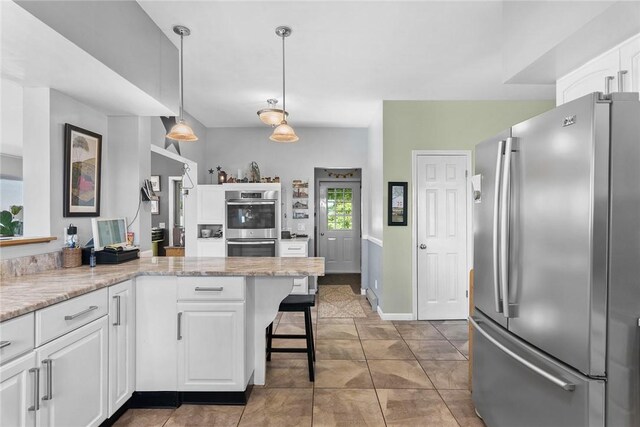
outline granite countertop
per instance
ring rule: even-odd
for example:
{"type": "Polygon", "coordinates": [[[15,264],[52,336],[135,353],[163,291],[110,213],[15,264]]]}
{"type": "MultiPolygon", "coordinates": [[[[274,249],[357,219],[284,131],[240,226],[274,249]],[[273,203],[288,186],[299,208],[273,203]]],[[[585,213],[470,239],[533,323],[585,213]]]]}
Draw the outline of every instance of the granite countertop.
{"type": "Polygon", "coordinates": [[[237,257],[215,258],[152,257],[139,259],[115,265],[97,265],[94,269],[87,266],[74,268],[50,270],[39,273],[9,278],[2,278],[0,282],[0,321],[4,321],[98,289],[140,276],[287,276],[291,277],[324,275],[324,258],[237,257]]]}

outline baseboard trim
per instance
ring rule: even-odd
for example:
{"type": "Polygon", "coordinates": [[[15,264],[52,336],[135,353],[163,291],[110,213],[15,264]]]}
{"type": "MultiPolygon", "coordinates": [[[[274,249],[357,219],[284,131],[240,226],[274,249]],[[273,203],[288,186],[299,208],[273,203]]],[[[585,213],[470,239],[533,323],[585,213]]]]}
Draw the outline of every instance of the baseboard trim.
{"type": "Polygon", "coordinates": [[[365,288],[361,288],[361,295],[366,295],[366,290],[365,288]]]}
{"type": "Polygon", "coordinates": [[[411,313],[384,313],[380,306],[378,304],[377,311],[380,316],[382,320],[393,321],[399,321],[414,320],[413,318],[413,314],[411,313]]]}

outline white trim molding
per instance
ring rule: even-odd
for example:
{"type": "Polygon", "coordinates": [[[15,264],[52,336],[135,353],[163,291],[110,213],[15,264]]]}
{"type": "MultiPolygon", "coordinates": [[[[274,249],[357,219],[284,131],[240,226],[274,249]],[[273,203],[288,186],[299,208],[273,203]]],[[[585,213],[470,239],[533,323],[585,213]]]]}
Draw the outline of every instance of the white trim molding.
{"type": "Polygon", "coordinates": [[[407,321],[414,320],[413,313],[384,313],[379,304],[377,310],[377,311],[382,320],[391,321],[407,321]]]}
{"type": "Polygon", "coordinates": [[[412,261],[412,320],[418,320],[418,282],[417,271],[418,267],[417,254],[418,250],[417,233],[417,174],[417,160],[419,156],[460,156],[466,158],[467,178],[467,243],[467,290],[469,289],[468,276],[469,271],[473,268],[473,210],[471,180],[473,174],[472,165],[472,150],[412,150],[412,178],[411,185],[412,191],[410,203],[411,207],[412,261]]]}
{"type": "Polygon", "coordinates": [[[367,235],[363,235],[362,238],[362,240],[367,240],[375,244],[380,247],[383,247],[383,241],[372,236],[367,235]]]}

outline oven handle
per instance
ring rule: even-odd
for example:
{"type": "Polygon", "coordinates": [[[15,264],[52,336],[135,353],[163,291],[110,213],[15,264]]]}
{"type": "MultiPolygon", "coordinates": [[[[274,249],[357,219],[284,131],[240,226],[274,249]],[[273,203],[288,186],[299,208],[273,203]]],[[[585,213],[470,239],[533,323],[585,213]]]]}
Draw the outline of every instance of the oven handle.
{"type": "Polygon", "coordinates": [[[269,200],[251,201],[244,199],[246,200],[236,201],[227,201],[227,205],[232,206],[240,206],[259,205],[275,205],[276,201],[274,200],[269,200]]]}
{"type": "Polygon", "coordinates": [[[270,240],[268,241],[252,241],[248,242],[242,241],[227,241],[228,246],[229,245],[264,245],[266,244],[275,245],[275,241],[270,240]]]}

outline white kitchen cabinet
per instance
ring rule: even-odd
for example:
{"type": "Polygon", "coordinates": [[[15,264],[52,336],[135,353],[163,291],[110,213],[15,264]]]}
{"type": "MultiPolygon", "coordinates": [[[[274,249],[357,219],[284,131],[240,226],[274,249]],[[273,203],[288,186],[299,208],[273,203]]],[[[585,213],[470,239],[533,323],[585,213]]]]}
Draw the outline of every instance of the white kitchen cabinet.
{"type": "Polygon", "coordinates": [[[621,77],[624,79],[623,85],[625,92],[640,92],[640,35],[639,35],[624,43],[620,48],[620,69],[628,72],[621,77]]]}
{"type": "Polygon", "coordinates": [[[225,224],[225,193],[223,187],[220,185],[199,185],[197,188],[197,224],[225,224]]]}
{"type": "Polygon", "coordinates": [[[89,426],[97,426],[107,418],[108,406],[108,317],[103,317],[50,342],[36,350],[37,360],[40,371],[40,404],[39,425],[44,427],[89,426]]]}
{"type": "Polygon", "coordinates": [[[178,332],[178,391],[244,391],[247,382],[245,376],[245,302],[183,302],[178,304],[179,327],[178,332]]]}
{"type": "Polygon", "coordinates": [[[197,241],[197,256],[202,257],[226,257],[226,244],[224,239],[220,238],[199,238],[197,241]]]}
{"type": "Polygon", "coordinates": [[[109,417],[123,405],[131,396],[135,387],[135,297],[133,282],[129,280],[110,287],[109,292],[109,407],[108,415],[109,417]]]}
{"type": "Polygon", "coordinates": [[[36,411],[40,402],[37,392],[36,384],[38,372],[36,361],[36,355],[33,351],[28,354],[18,359],[6,364],[0,368],[0,426],[25,427],[34,427],[36,424],[36,411]]]}
{"type": "Polygon", "coordinates": [[[598,91],[605,92],[605,78],[612,75],[613,79],[610,84],[611,91],[617,91],[617,75],[620,65],[620,58],[618,49],[606,53],[594,59],[578,69],[559,79],[556,84],[556,104],[560,105],[590,93],[598,91]]]}
{"type": "Polygon", "coordinates": [[[593,92],[605,92],[605,77],[611,77],[610,88],[611,92],[618,92],[621,86],[624,92],[638,92],[640,88],[640,34],[639,34],[588,62],[582,66],[557,80],[556,85],[556,104],[560,105],[593,92]],[[626,71],[626,74],[620,73],[626,71]]]}
{"type": "Polygon", "coordinates": [[[148,276],[136,278],[136,391],[170,391],[177,390],[177,345],[176,341],[177,327],[177,281],[175,277],[157,277],[148,276]]]}
{"type": "MultiPolygon", "coordinates": [[[[297,238],[295,239],[281,239],[279,245],[279,255],[282,257],[308,257],[308,238],[297,238]]],[[[309,294],[309,277],[302,277],[300,278],[294,278],[294,285],[291,294],[309,294]]]]}

